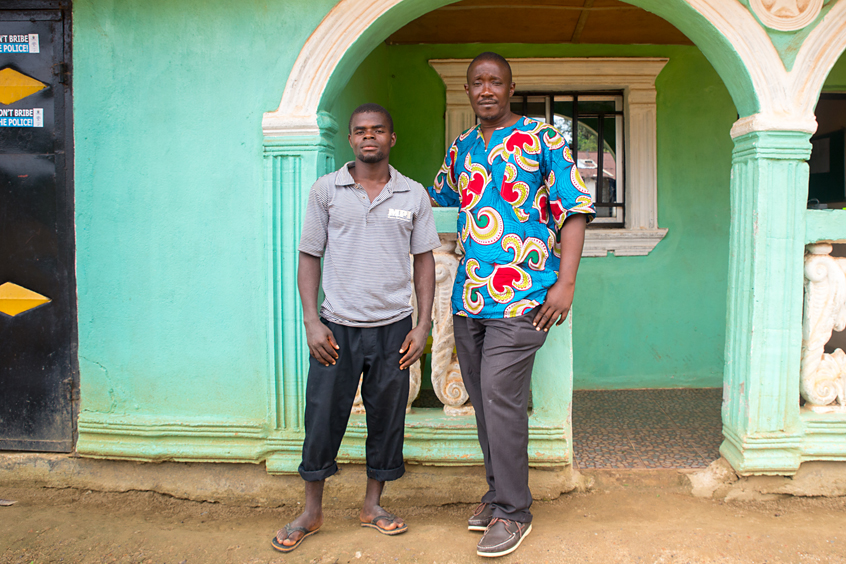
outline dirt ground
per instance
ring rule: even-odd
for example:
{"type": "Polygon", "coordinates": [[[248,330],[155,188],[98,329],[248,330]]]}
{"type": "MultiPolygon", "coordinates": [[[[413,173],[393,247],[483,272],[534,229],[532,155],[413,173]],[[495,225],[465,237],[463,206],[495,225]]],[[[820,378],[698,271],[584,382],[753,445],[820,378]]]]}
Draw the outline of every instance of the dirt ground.
{"type": "MultiPolygon", "coordinates": [[[[457,505],[398,510],[411,526],[407,533],[393,538],[359,526],[356,511],[328,510],[322,531],[306,540],[295,552],[285,555],[273,551],[269,542],[274,532],[297,514],[297,508],[261,509],[180,500],[149,492],[103,493],[68,489],[0,488],[0,499],[15,500],[14,506],[0,506],[0,562],[5,564],[66,563],[142,563],[161,564],[268,563],[353,564],[398,562],[440,564],[489,561],[475,556],[475,546],[480,534],[466,531],[466,520],[473,506],[457,505]]],[[[673,488],[624,486],[618,489],[566,494],[554,501],[534,503],[534,529],[516,553],[497,560],[503,563],[812,563],[846,563],[846,498],[786,498],[763,502],[725,502],[697,499],[673,488]]]]}

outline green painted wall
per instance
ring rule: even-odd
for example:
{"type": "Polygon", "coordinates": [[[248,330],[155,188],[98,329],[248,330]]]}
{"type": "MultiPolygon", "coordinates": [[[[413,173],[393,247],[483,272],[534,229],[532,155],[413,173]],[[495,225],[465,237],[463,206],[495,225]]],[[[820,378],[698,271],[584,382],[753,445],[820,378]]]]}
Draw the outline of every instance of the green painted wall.
{"type": "MultiPolygon", "coordinates": [[[[348,116],[342,112],[374,95],[393,113],[398,139],[391,161],[404,173],[425,184],[430,185],[444,155],[444,85],[427,61],[434,58],[469,58],[484,50],[494,50],[508,57],[660,56],[671,59],[657,80],[658,100],[658,198],[660,226],[670,228],[667,236],[648,257],[587,258],[582,261],[574,309],[574,368],[576,389],[722,386],[724,356],[729,232],[729,184],[732,142],[728,131],[738,115],[727,90],[702,53],[696,47],[656,46],[520,45],[476,45],[380,46],[362,65],[336,103],[334,112],[342,123],[348,116]],[[373,92],[374,80],[382,82],[378,93],[373,92]]],[[[336,160],[340,163],[353,157],[347,144],[336,144],[336,160]]]]}
{"type": "Polygon", "coordinates": [[[269,368],[268,335],[269,302],[267,228],[263,221],[269,197],[264,193],[261,114],[277,108],[290,69],[304,42],[335,1],[231,0],[77,0],[73,1],[75,168],[80,356],[82,409],[122,414],[197,416],[265,420],[269,368]]]}
{"type": "Polygon", "coordinates": [[[361,64],[332,108],[332,113],[338,121],[338,132],[335,138],[336,156],[335,160],[337,166],[354,159],[353,152],[349,145],[348,135],[349,131],[349,117],[356,107],[365,103],[377,103],[387,108],[390,104],[390,89],[392,82],[390,78],[390,65],[387,46],[383,42],[361,64]]]}
{"type": "Polygon", "coordinates": [[[831,70],[824,84],[823,91],[846,92],[846,54],[842,54],[831,70]]]}
{"type": "MultiPolygon", "coordinates": [[[[154,417],[190,416],[265,421],[268,409],[270,292],[266,217],[269,204],[262,159],[261,115],[277,107],[289,72],[302,45],[335,1],[249,0],[238,2],[215,0],[75,0],[73,51],[77,260],[82,410],[154,417]]],[[[671,60],[658,80],[659,215],[670,234],[648,258],[593,258],[584,260],[574,312],[576,387],[718,386],[722,375],[728,235],[729,128],[736,114],[726,89],[699,50],[690,47],[521,45],[465,46],[380,46],[359,68],[333,109],[342,125],[337,144],[338,163],[351,157],[346,141],[345,122],[351,108],[364,101],[382,102],[394,113],[399,140],[392,159],[407,175],[429,184],[442,158],[444,91],[438,75],[425,62],[432,57],[469,57],[488,46],[511,56],[668,56],[671,60]]],[[[830,75],[837,88],[846,87],[846,69],[842,63],[830,75]]]]}

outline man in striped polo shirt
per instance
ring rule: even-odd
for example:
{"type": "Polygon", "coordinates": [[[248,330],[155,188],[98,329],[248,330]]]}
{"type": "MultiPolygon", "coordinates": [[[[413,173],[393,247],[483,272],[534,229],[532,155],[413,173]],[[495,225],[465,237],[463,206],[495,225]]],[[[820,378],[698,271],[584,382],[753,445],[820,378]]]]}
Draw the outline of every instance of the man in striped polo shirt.
{"type": "Polygon", "coordinates": [[[430,329],[435,283],[435,267],[432,251],[440,245],[427,192],[422,185],[406,177],[389,165],[389,153],[396,141],[391,115],[378,104],[365,104],[354,110],[349,123],[349,141],[356,159],[316,181],[309,196],[299,251],[298,283],[309,350],[311,354],[306,392],[305,437],[300,474],[305,481],[306,502],[304,512],[278,532],[271,543],[280,552],[292,552],[306,537],[317,532],[323,523],[322,500],[325,479],[339,471],[335,460],[349,418],[360,375],[367,422],[366,459],[367,482],[365,499],[360,514],[361,524],[389,535],[404,533],[408,525],[379,506],[384,482],[400,478],[404,474],[403,445],[405,413],[409,392],[409,367],[421,357],[430,329]],[[419,315],[418,325],[411,327],[411,260],[419,315]],[[323,260],[322,283],[325,298],[318,314],[318,290],[321,283],[321,256],[323,260]]]}

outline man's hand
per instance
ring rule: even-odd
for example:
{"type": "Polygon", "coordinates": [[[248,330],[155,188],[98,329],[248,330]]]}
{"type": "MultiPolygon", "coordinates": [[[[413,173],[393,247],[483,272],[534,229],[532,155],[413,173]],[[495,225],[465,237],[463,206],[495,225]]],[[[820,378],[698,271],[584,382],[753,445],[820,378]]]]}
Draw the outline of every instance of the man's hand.
{"type": "Polygon", "coordinates": [[[419,324],[409,332],[404,341],[399,352],[404,353],[400,361],[400,369],[405,369],[409,367],[422,356],[426,344],[428,333],[428,329],[424,326],[419,324]]]}
{"type": "Polygon", "coordinates": [[[400,369],[405,369],[409,367],[420,358],[423,352],[431,326],[433,301],[435,288],[435,263],[432,251],[421,253],[413,255],[413,277],[418,307],[418,323],[407,335],[399,351],[403,355],[400,361],[400,369]]]}
{"type": "Polygon", "coordinates": [[[325,366],[334,365],[339,355],[337,351],[339,348],[329,327],[318,320],[305,323],[308,348],[311,354],[316,360],[325,366]]]}
{"type": "Polygon", "coordinates": [[[561,325],[566,319],[571,307],[574,295],[575,285],[560,279],[549,290],[544,302],[538,311],[532,323],[538,331],[542,330],[546,332],[554,325],[561,325]]]}
{"type": "Polygon", "coordinates": [[[549,290],[545,300],[533,320],[533,325],[539,330],[547,331],[554,325],[559,325],[565,321],[572,305],[574,294],[576,277],[583,247],[586,225],[586,216],[578,212],[566,218],[560,234],[561,242],[561,257],[558,280],[549,290]]]}

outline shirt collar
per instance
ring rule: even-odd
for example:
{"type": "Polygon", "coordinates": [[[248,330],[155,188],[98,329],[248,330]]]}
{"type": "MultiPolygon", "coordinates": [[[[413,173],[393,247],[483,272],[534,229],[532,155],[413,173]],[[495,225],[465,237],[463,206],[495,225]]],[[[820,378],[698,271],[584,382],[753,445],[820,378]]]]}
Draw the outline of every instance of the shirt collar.
{"type": "MultiPolygon", "coordinates": [[[[515,130],[519,129],[523,126],[528,125],[532,121],[540,123],[533,119],[525,116],[521,116],[516,123],[510,126],[506,126],[500,127],[495,129],[492,135],[501,132],[506,132],[510,130],[515,130]]],[[[484,139],[484,138],[481,132],[481,124],[479,123],[473,128],[477,135],[476,139],[484,139]]]]}
{"type": "MultiPolygon", "coordinates": [[[[390,179],[387,185],[388,193],[399,192],[407,192],[410,188],[406,179],[400,175],[393,166],[389,165],[389,169],[390,179]]],[[[335,181],[336,186],[340,187],[347,186],[354,186],[356,183],[349,170],[355,163],[355,161],[350,161],[340,168],[336,176],[335,181]]]]}

